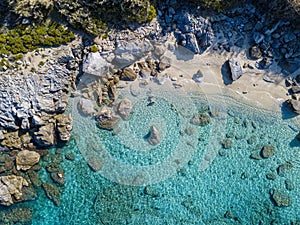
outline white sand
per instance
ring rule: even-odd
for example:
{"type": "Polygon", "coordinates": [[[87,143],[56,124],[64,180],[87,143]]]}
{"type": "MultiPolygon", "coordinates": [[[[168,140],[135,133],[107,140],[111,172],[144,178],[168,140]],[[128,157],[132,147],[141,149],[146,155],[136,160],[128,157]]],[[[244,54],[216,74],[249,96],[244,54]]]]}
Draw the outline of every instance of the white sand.
{"type": "Polygon", "coordinates": [[[182,49],[182,51],[176,55],[170,52],[166,52],[165,56],[171,60],[171,67],[164,71],[165,74],[178,79],[177,83],[183,84],[183,88],[187,91],[192,92],[198,92],[215,95],[221,94],[233,97],[233,98],[251,105],[261,108],[274,111],[280,111],[280,107],[282,103],[289,98],[287,95],[287,90],[284,83],[284,78],[278,75],[278,69],[275,67],[268,71],[255,69],[243,68],[243,76],[229,85],[225,85],[222,75],[222,66],[230,57],[236,57],[242,66],[246,63],[255,66],[255,60],[248,60],[245,51],[235,55],[231,53],[218,55],[207,52],[201,55],[196,55],[194,56],[182,49]],[[201,83],[196,83],[190,78],[199,70],[201,70],[203,77],[201,83]],[[263,80],[263,76],[277,77],[277,83],[270,83],[263,80]]]}

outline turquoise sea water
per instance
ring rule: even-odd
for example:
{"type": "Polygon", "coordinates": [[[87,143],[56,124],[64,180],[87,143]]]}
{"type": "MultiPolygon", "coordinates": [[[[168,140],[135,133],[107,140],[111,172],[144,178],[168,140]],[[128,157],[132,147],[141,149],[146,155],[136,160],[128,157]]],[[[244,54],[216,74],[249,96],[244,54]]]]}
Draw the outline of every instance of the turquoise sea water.
{"type": "Polygon", "coordinates": [[[259,110],[244,104],[238,103],[224,96],[213,104],[204,96],[185,95],[179,91],[164,93],[159,85],[154,85],[145,92],[137,92],[138,88],[123,91],[120,98],[126,97],[133,101],[133,112],[129,121],[121,121],[118,134],[99,129],[91,118],[81,116],[77,111],[75,98],[70,111],[74,119],[74,137],[70,143],[62,149],[64,153],[74,152],[76,156],[75,161],[64,161],[63,166],[66,172],[66,184],[61,195],[61,206],[57,207],[41,192],[38,201],[25,203],[33,208],[33,224],[39,225],[70,224],[149,224],[153,225],[174,224],[190,225],[195,224],[289,224],[300,220],[300,144],[294,139],[297,133],[288,126],[295,126],[295,118],[282,120],[282,114],[268,111],[259,110]],[[211,123],[206,126],[196,126],[189,123],[191,116],[198,111],[209,113],[209,108],[221,108],[219,116],[211,117],[211,123]],[[292,198],[292,207],[277,207],[271,200],[269,191],[273,189],[284,191],[292,198]],[[161,133],[162,141],[158,146],[149,145],[145,138],[151,124],[156,125],[161,133]],[[263,145],[273,145],[276,149],[274,155],[267,159],[256,160],[249,157],[253,153],[259,153],[263,145]],[[93,172],[85,161],[90,157],[98,157],[103,166],[101,171],[93,172]],[[293,167],[279,174],[276,168],[289,161],[293,167]],[[232,147],[225,150],[219,142],[224,139],[232,140],[232,147]],[[204,171],[201,166],[206,157],[212,157],[204,171]],[[147,106],[149,95],[157,100],[153,106],[147,106]],[[272,173],[277,177],[273,181],[266,178],[267,173],[272,173]],[[293,186],[287,191],[286,182],[293,186]],[[185,130],[190,127],[190,133],[185,130]]]}

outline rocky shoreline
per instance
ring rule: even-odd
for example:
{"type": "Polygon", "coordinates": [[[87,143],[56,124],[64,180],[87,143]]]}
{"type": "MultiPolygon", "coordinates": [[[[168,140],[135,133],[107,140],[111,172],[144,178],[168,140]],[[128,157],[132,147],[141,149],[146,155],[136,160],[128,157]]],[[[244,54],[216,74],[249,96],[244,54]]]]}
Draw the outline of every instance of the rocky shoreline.
{"type": "MultiPolygon", "coordinates": [[[[223,62],[231,72],[227,74],[231,83],[243,76],[243,70],[247,69],[255,71],[259,70],[269,72],[263,78],[265,82],[275,83],[282,79],[286,79],[287,87],[291,87],[289,104],[296,113],[300,112],[300,100],[299,96],[300,78],[299,64],[300,60],[300,32],[290,21],[277,21],[270,24],[265,15],[253,6],[249,4],[218,14],[204,13],[201,7],[194,9],[183,7],[174,0],[168,3],[159,3],[157,10],[157,18],[146,24],[138,26],[130,25],[128,29],[107,31],[108,38],[97,38],[92,40],[79,37],[67,46],[37,51],[33,54],[29,53],[21,60],[14,62],[19,68],[3,66],[0,79],[0,204],[8,206],[21,201],[36,199],[34,187],[43,187],[47,195],[56,205],[60,204],[59,196],[60,192],[59,187],[64,185],[64,171],[59,164],[63,161],[61,153],[47,155],[47,148],[67,143],[71,139],[72,127],[72,116],[65,114],[70,97],[81,96],[81,100],[78,105],[79,111],[88,116],[94,116],[100,128],[112,130],[121,118],[127,120],[132,107],[130,102],[117,102],[119,89],[128,83],[137,79],[150,78],[163,85],[165,78],[173,81],[174,88],[181,88],[183,84],[177,81],[176,77],[163,73],[170,65],[170,60],[163,54],[168,50],[184,48],[190,56],[205,53],[225,55],[229,60],[223,62]],[[40,164],[45,165],[53,183],[42,182],[38,175],[40,164]],[[243,50],[252,63],[242,65],[236,57],[243,50]],[[29,64],[34,70],[28,71],[29,64]]],[[[151,127],[149,141],[152,145],[159,143],[159,135],[155,127],[151,127]]],[[[290,204],[278,200],[282,194],[275,191],[270,194],[278,206],[290,204]]],[[[192,78],[196,82],[201,82],[202,76],[201,71],[192,78]]],[[[75,157],[70,155],[65,157],[71,160],[75,157]]],[[[1,57],[7,59],[7,54],[1,57]]]]}

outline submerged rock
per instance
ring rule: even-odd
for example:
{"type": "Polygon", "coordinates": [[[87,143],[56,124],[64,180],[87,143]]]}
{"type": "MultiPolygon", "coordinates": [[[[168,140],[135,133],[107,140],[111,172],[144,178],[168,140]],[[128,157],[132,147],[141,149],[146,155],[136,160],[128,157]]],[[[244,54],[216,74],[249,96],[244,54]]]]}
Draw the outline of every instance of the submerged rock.
{"type": "Polygon", "coordinates": [[[8,210],[4,210],[0,211],[0,224],[12,225],[13,224],[33,224],[31,223],[32,219],[32,210],[29,208],[21,207],[19,208],[12,208],[8,210]]]}
{"type": "Polygon", "coordinates": [[[228,61],[231,73],[231,77],[233,81],[234,81],[238,79],[242,76],[242,68],[240,64],[236,58],[230,58],[232,59],[228,59],[230,60],[228,61]]]}
{"type": "Polygon", "coordinates": [[[273,146],[264,146],[261,151],[261,156],[264,158],[268,158],[272,156],[275,152],[275,147],[273,146]]]}
{"type": "Polygon", "coordinates": [[[42,186],[48,198],[53,201],[53,203],[57,206],[59,206],[61,202],[60,197],[60,192],[58,188],[58,187],[55,186],[50,184],[44,183],[43,182],[42,186]]]}
{"type": "Polygon", "coordinates": [[[40,159],[40,155],[37,152],[33,151],[25,150],[21,150],[17,155],[16,160],[16,164],[17,170],[27,170],[31,168],[34,165],[38,163],[40,159]]]}
{"type": "Polygon", "coordinates": [[[128,99],[126,98],[124,99],[118,104],[117,111],[119,115],[120,115],[122,119],[127,120],[129,119],[132,109],[132,102],[128,99]]]}
{"type": "Polygon", "coordinates": [[[151,145],[155,145],[159,144],[161,140],[159,131],[158,130],[156,127],[157,126],[152,125],[150,128],[150,129],[147,140],[151,145]]]}
{"type": "Polygon", "coordinates": [[[109,130],[113,130],[115,126],[116,127],[120,120],[120,118],[113,115],[111,110],[105,107],[103,107],[100,111],[96,113],[95,117],[98,122],[98,126],[103,129],[109,130]]]}
{"type": "Polygon", "coordinates": [[[231,148],[233,144],[232,140],[228,139],[224,139],[221,143],[223,148],[227,149],[231,148]]]}
{"type": "Polygon", "coordinates": [[[209,115],[208,115],[205,113],[201,113],[199,114],[194,114],[190,121],[191,124],[203,126],[208,125],[210,123],[210,119],[209,115]]]}
{"type": "Polygon", "coordinates": [[[292,205],[292,200],[290,196],[284,192],[280,190],[272,190],[271,192],[270,190],[271,198],[276,206],[283,207],[287,207],[292,205]]]}
{"type": "Polygon", "coordinates": [[[89,99],[83,98],[82,97],[78,103],[78,108],[84,115],[89,116],[93,115],[95,112],[94,105],[95,107],[95,102],[89,99]]]}

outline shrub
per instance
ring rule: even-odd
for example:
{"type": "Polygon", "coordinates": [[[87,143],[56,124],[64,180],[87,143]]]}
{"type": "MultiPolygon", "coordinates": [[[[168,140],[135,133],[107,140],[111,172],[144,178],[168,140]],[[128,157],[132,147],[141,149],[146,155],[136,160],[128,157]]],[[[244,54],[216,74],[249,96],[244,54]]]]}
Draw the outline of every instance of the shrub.
{"type": "Polygon", "coordinates": [[[94,53],[97,52],[98,52],[98,47],[95,45],[94,45],[90,47],[90,51],[94,53]]]}
{"type": "Polygon", "coordinates": [[[66,43],[72,40],[76,36],[72,32],[58,24],[54,22],[49,23],[45,23],[37,26],[27,26],[21,25],[12,30],[8,30],[6,33],[0,34],[0,54],[6,54],[13,53],[11,54],[26,53],[32,51],[40,47],[45,46],[55,46],[66,43]]]}

